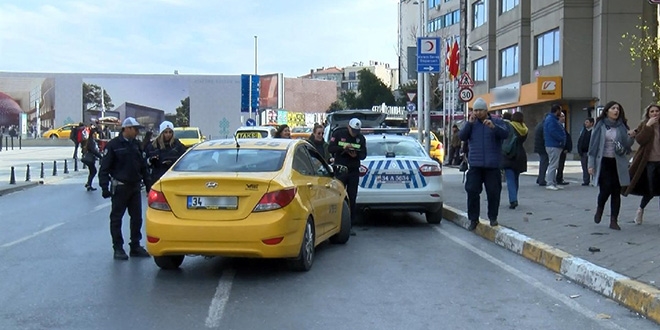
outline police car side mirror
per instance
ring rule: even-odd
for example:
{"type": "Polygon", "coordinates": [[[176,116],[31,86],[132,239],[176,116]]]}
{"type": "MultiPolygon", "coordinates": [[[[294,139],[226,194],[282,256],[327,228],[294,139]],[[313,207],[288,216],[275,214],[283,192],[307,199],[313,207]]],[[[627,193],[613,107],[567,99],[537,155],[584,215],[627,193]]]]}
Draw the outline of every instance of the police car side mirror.
{"type": "Polygon", "coordinates": [[[349,171],[348,170],[347,166],[343,165],[336,165],[334,164],[332,165],[333,173],[336,176],[340,175],[345,174],[349,171]]]}

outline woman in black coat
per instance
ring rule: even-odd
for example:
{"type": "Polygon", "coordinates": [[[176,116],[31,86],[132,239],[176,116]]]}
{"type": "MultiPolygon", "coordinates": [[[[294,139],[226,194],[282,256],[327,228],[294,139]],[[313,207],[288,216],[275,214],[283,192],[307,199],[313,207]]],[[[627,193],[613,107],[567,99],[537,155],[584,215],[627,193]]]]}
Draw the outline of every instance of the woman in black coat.
{"type": "Polygon", "coordinates": [[[98,136],[95,132],[85,141],[85,145],[82,149],[83,156],[81,160],[88,168],[89,172],[87,181],[84,187],[89,191],[94,191],[98,189],[92,186],[93,177],[97,174],[97,170],[95,164],[97,159],[101,159],[102,155],[99,150],[97,140],[98,136]]]}
{"type": "Polygon", "coordinates": [[[145,151],[147,155],[148,164],[151,168],[151,182],[155,183],[172,165],[185,152],[186,148],[178,139],[174,137],[173,128],[173,123],[166,121],[160,125],[160,132],[157,138],[152,143],[147,145],[145,151]]]}
{"type": "Polygon", "coordinates": [[[502,154],[502,167],[505,172],[508,194],[510,204],[509,209],[515,209],[518,205],[518,200],[519,180],[520,174],[527,171],[527,159],[526,152],[523,145],[528,135],[528,129],[524,122],[523,112],[517,112],[512,115],[511,121],[507,122],[510,132],[510,136],[503,142],[504,147],[508,142],[515,137],[515,147],[507,154],[502,154]]]}

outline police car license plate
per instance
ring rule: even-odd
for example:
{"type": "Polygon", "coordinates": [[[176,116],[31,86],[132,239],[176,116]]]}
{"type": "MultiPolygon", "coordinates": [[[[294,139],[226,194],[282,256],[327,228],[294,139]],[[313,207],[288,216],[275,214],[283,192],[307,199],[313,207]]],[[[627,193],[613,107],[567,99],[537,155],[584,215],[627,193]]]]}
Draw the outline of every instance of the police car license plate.
{"type": "Polygon", "coordinates": [[[237,138],[262,138],[262,134],[259,132],[240,132],[236,133],[237,138]]]}
{"type": "Polygon", "coordinates": [[[203,196],[187,196],[187,205],[188,209],[237,209],[238,198],[230,196],[215,197],[203,196]]]}
{"type": "Polygon", "coordinates": [[[378,181],[382,183],[399,183],[410,182],[410,175],[406,174],[382,174],[378,177],[378,181]]]}

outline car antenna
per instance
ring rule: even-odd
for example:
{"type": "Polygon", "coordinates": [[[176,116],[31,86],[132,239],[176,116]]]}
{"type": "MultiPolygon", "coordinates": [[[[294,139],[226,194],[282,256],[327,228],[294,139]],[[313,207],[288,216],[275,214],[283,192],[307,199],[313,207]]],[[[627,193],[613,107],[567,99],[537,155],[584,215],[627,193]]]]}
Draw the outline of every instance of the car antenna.
{"type": "Polygon", "coordinates": [[[240,147],[240,145],[238,141],[237,136],[238,135],[234,134],[234,138],[236,145],[236,149],[237,153],[236,154],[236,158],[235,162],[238,163],[238,159],[240,147]]]}

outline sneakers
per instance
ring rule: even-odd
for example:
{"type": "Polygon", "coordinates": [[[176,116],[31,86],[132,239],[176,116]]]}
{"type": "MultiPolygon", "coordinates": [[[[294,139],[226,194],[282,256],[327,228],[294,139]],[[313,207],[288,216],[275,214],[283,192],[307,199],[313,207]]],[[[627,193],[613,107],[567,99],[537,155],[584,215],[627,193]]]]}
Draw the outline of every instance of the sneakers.
{"type": "Polygon", "coordinates": [[[128,256],[123,249],[124,248],[118,248],[120,249],[115,249],[114,252],[113,258],[116,260],[128,260],[129,258],[128,256]]]}
{"type": "Polygon", "coordinates": [[[514,209],[518,206],[518,202],[516,201],[514,202],[510,202],[509,209],[514,209]]]}
{"type": "Polygon", "coordinates": [[[474,231],[477,227],[479,223],[478,219],[477,221],[471,221],[469,227],[468,226],[468,231],[474,231]]]}
{"type": "Polygon", "coordinates": [[[634,221],[637,225],[641,225],[643,221],[643,219],[644,209],[638,208],[634,221]]]}
{"type": "Polygon", "coordinates": [[[548,190],[556,191],[561,189],[558,186],[554,185],[547,185],[546,188],[548,190]]]}
{"type": "Polygon", "coordinates": [[[150,257],[149,253],[148,253],[144,247],[138,245],[136,246],[132,246],[129,253],[131,257],[150,257]]]}

